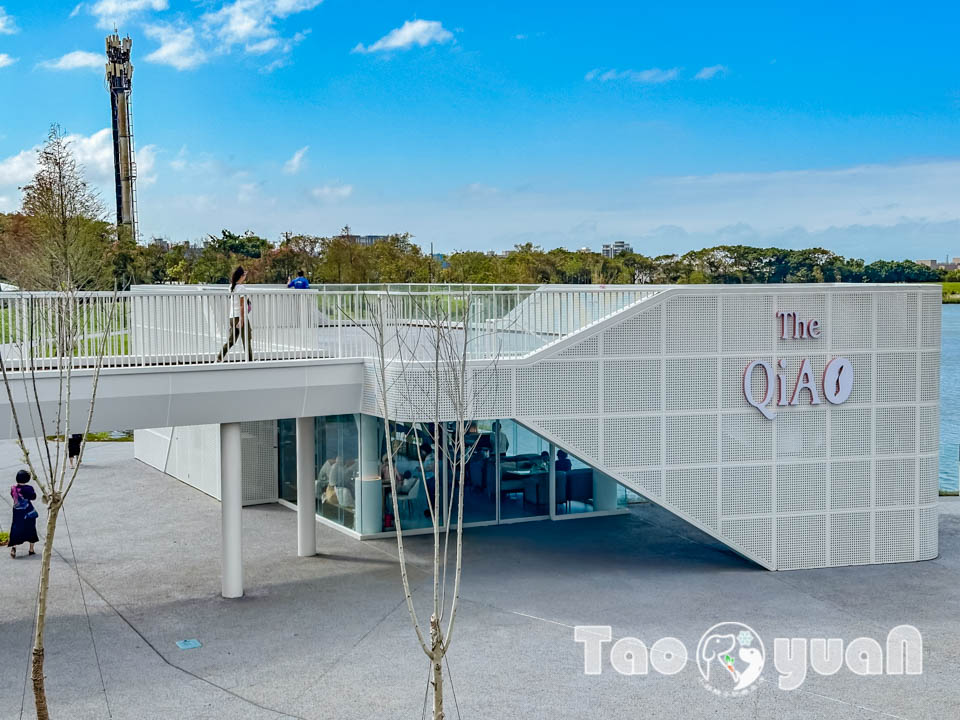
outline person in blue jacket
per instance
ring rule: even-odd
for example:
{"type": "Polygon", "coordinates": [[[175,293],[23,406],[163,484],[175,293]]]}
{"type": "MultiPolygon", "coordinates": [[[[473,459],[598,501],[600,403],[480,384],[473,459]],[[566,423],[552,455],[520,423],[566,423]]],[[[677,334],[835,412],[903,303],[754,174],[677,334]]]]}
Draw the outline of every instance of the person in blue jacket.
{"type": "Polygon", "coordinates": [[[296,277],[292,279],[288,278],[288,288],[303,289],[309,289],[309,282],[305,276],[303,270],[299,270],[296,277]]]}

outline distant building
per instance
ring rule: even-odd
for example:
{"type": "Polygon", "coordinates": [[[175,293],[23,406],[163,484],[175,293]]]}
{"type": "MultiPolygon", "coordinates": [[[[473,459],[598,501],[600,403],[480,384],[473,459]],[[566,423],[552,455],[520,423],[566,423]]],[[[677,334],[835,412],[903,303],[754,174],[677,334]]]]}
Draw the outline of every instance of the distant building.
{"type": "Polygon", "coordinates": [[[633,252],[632,246],[622,241],[616,241],[612,244],[604,244],[602,247],[602,255],[606,258],[612,258],[624,252],[633,252]]]}
{"type": "Polygon", "coordinates": [[[339,236],[345,238],[355,244],[363,246],[370,246],[379,241],[388,239],[391,236],[373,235],[361,235],[348,234],[339,236]]]}
{"type": "Polygon", "coordinates": [[[951,271],[960,268],[960,257],[955,257],[950,261],[948,262],[945,257],[945,261],[941,263],[934,259],[924,259],[915,261],[917,264],[922,265],[934,270],[941,269],[939,270],[951,271]]]}

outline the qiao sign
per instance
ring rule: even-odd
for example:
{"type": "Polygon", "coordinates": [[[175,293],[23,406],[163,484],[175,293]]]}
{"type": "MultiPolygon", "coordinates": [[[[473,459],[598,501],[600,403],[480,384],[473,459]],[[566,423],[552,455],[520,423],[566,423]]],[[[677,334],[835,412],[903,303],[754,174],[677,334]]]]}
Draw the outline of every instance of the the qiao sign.
{"type": "MultiPolygon", "coordinates": [[[[842,357],[834,357],[826,364],[822,378],[815,378],[808,358],[803,358],[796,380],[791,386],[788,382],[785,372],[787,365],[785,358],[776,362],[776,370],[768,361],[754,360],[746,366],[743,376],[743,392],[747,402],[768,419],[775,419],[777,412],[776,407],[795,406],[800,404],[807,392],[806,401],[813,405],[820,405],[823,399],[832,404],[842,404],[850,397],[854,380],[853,369],[849,359],[842,357]],[[763,398],[759,400],[754,396],[753,389],[758,377],[765,380],[766,391],[763,398]]],[[[795,311],[778,311],[776,315],[781,339],[814,340],[821,338],[821,328],[819,320],[800,317],[795,311]]]]}

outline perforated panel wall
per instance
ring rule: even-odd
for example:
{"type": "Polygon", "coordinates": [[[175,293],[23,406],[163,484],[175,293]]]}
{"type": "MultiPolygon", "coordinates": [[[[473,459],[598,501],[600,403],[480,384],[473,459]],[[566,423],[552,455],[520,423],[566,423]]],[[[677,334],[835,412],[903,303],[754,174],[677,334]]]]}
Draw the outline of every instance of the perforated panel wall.
{"type": "Polygon", "coordinates": [[[791,286],[689,287],[666,291],[589,330],[592,336],[518,366],[516,417],[631,488],[654,500],[767,567],[785,569],[901,561],[935,556],[938,457],[940,301],[937,287],[889,286],[791,286]],[[835,356],[849,359],[855,381],[845,403],[832,405],[824,393],[824,369],[835,356]],[[752,404],[767,403],[776,418],[766,419],[743,395],[743,372],[751,361],[766,361],[774,376],[769,389],[762,368],[753,374],[752,404]],[[794,313],[797,320],[818,320],[819,337],[794,338],[789,324],[786,339],[777,311],[794,313]],[[806,389],[797,393],[796,404],[780,405],[780,395],[791,401],[803,360],[808,360],[816,397],[806,389]]]}
{"type": "Polygon", "coordinates": [[[241,473],[243,504],[247,505],[276,502],[278,493],[277,474],[277,430],[275,421],[240,422],[241,442],[241,473]]]}
{"type": "Polygon", "coordinates": [[[516,395],[513,378],[514,369],[510,368],[495,368],[489,367],[475,370],[473,374],[473,396],[475,404],[473,416],[480,418],[508,418],[514,416],[514,399],[516,395]]]}
{"type": "Polygon", "coordinates": [[[660,355],[662,351],[662,305],[658,304],[648,308],[644,308],[635,314],[623,318],[602,333],[602,341],[603,355],[607,357],[622,356],[660,355]]]}

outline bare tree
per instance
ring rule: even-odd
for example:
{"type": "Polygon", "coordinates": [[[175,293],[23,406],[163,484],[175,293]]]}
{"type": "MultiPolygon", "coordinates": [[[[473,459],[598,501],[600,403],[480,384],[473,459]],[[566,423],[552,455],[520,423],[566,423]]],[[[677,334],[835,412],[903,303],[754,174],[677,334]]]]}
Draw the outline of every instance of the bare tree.
{"type": "Polygon", "coordinates": [[[119,307],[116,293],[88,294],[79,289],[91,276],[89,235],[86,224],[97,220],[96,213],[101,211],[97,197],[86,184],[61,131],[54,126],[39,158],[40,168],[33,182],[25,188],[24,208],[32,227],[32,246],[21,260],[20,281],[29,286],[51,288],[57,292],[5,294],[0,301],[0,366],[18,445],[31,475],[39,487],[47,512],[35,613],[31,674],[37,718],[43,720],[49,717],[44,678],[44,637],[52,553],[58,518],[79,471],[93,414],[100,373],[119,307]],[[76,465],[70,468],[62,440],[66,440],[81,424],[84,438],[76,465]],[[89,385],[86,409],[74,405],[75,370],[82,368],[89,385]],[[51,400],[50,389],[56,388],[51,400]]]}
{"type": "Polygon", "coordinates": [[[468,436],[480,386],[473,378],[495,366],[500,352],[487,350],[479,363],[470,361],[476,346],[482,344],[487,330],[477,321],[478,300],[467,286],[460,292],[395,294],[388,290],[367,293],[362,314],[352,320],[372,338],[379,408],[384,418],[384,436],[401,577],[407,607],[420,647],[430,661],[434,720],[444,719],[443,663],[451,644],[459,603],[462,572],[464,488],[467,464],[480,439],[468,436]],[[432,611],[425,631],[415,609],[407,567],[395,466],[394,432],[398,422],[406,417],[410,420],[407,434],[413,436],[420,471],[416,483],[423,483],[433,538],[432,611]],[[421,431],[432,443],[434,489],[432,497],[429,491],[421,431]],[[449,495],[445,496],[441,490],[441,461],[453,472],[449,495]],[[449,573],[451,527],[456,524],[453,573],[449,573]],[[452,592],[448,599],[447,588],[452,581],[452,592]]]}

